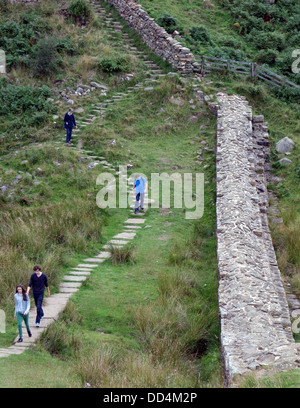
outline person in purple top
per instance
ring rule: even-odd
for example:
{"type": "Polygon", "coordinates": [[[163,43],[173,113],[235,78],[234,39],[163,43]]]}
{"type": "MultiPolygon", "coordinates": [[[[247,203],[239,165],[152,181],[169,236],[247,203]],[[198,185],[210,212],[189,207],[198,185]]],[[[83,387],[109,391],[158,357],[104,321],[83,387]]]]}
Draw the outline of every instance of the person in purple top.
{"type": "Polygon", "coordinates": [[[19,338],[17,342],[23,342],[22,325],[22,320],[24,320],[27,329],[28,335],[30,338],[32,335],[29,325],[29,319],[30,301],[29,296],[26,292],[25,288],[21,285],[17,285],[16,290],[15,297],[14,295],[15,303],[15,309],[14,318],[17,319],[18,324],[19,338]]]}
{"type": "Polygon", "coordinates": [[[42,307],[45,286],[47,290],[47,295],[50,296],[50,292],[48,282],[47,276],[41,271],[41,266],[37,265],[35,265],[33,269],[35,273],[31,275],[27,290],[27,292],[28,296],[31,288],[32,286],[33,291],[33,295],[35,303],[37,310],[36,323],[36,327],[39,327],[41,318],[45,315],[44,314],[42,307]]]}

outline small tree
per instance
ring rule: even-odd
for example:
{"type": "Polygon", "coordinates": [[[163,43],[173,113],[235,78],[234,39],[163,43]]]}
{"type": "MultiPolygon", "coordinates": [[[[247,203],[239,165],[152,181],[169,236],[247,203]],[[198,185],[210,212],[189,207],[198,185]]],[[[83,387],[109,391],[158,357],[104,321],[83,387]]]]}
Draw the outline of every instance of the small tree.
{"type": "Polygon", "coordinates": [[[73,0],[70,5],[68,9],[68,14],[72,17],[77,21],[82,20],[80,21],[85,20],[89,18],[91,14],[91,10],[89,6],[86,2],[85,0],[73,0]]]}
{"type": "Polygon", "coordinates": [[[56,46],[56,40],[52,38],[46,38],[41,40],[40,40],[36,46],[31,59],[31,66],[34,74],[38,76],[46,76],[51,74],[57,72],[58,67],[61,62],[61,58],[58,54],[56,46]]]}

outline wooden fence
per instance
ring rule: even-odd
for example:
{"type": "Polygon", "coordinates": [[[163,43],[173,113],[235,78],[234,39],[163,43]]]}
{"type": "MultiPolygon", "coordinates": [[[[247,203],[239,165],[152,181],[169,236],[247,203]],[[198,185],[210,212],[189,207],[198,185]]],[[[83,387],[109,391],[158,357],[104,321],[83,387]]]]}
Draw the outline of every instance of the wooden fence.
{"type": "Polygon", "coordinates": [[[199,72],[203,75],[210,73],[213,71],[222,71],[226,70],[234,73],[238,75],[246,76],[250,76],[252,79],[256,79],[264,83],[269,86],[294,88],[300,89],[300,86],[277,74],[255,63],[230,60],[212,57],[202,56],[195,56],[196,58],[194,61],[198,63],[200,67],[199,72]]]}

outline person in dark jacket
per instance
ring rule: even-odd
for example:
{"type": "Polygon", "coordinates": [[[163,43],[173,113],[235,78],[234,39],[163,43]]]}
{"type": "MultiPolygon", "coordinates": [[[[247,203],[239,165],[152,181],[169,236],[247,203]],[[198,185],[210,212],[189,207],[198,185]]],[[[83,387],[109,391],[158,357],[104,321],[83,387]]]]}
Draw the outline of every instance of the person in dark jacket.
{"type": "Polygon", "coordinates": [[[27,290],[28,295],[32,286],[33,291],[33,295],[35,303],[37,310],[36,323],[36,327],[39,327],[41,318],[45,315],[44,314],[42,307],[45,286],[47,289],[47,295],[50,296],[50,291],[49,289],[47,276],[41,271],[41,266],[37,265],[35,265],[33,269],[35,273],[31,275],[27,290]]]}
{"type": "Polygon", "coordinates": [[[71,140],[72,132],[74,125],[77,129],[77,127],[75,119],[72,108],[69,108],[68,112],[65,114],[64,121],[64,126],[65,128],[67,133],[66,138],[66,144],[69,145],[71,144],[71,140]]]}

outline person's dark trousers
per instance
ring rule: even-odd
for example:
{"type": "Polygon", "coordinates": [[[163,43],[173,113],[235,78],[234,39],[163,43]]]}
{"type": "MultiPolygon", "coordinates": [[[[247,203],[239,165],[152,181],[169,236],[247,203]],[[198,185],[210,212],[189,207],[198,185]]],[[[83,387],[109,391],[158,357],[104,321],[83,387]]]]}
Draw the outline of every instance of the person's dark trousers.
{"type": "Polygon", "coordinates": [[[140,193],[139,193],[137,194],[136,195],[135,208],[135,212],[138,212],[139,208],[140,193]]]}
{"type": "Polygon", "coordinates": [[[35,303],[37,310],[36,323],[40,323],[41,318],[44,316],[44,311],[43,313],[42,305],[43,301],[44,293],[39,293],[37,294],[33,293],[33,295],[35,303]]]}
{"type": "Polygon", "coordinates": [[[66,143],[69,143],[71,140],[72,132],[72,128],[67,127],[66,130],[67,133],[66,138],[66,143]]]}

